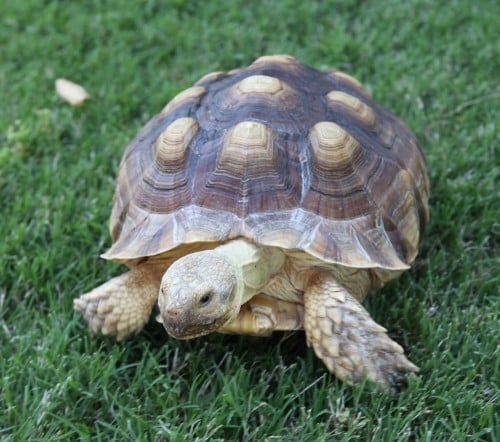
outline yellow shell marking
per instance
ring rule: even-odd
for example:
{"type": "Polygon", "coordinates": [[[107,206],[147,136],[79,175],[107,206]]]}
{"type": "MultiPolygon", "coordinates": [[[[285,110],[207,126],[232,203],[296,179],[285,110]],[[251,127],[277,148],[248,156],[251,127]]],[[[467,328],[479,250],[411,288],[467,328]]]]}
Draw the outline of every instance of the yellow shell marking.
{"type": "Polygon", "coordinates": [[[293,57],[289,55],[281,54],[277,55],[262,56],[255,60],[252,64],[259,63],[297,63],[297,60],[293,57]]]}
{"type": "Polygon", "coordinates": [[[173,121],[160,135],[156,141],[155,152],[156,162],[162,171],[176,171],[181,167],[184,161],[186,151],[199,128],[197,121],[192,118],[184,117],[173,121]]]}
{"type": "Polygon", "coordinates": [[[340,166],[350,160],[355,150],[358,148],[359,144],[351,135],[340,126],[332,122],[319,122],[310,130],[309,137],[315,156],[317,165],[322,165],[328,168],[340,166]]]}
{"type": "Polygon", "coordinates": [[[262,105],[277,107],[280,109],[294,107],[299,100],[296,91],[286,83],[276,78],[265,75],[252,75],[244,78],[235,84],[229,89],[222,92],[222,98],[218,105],[226,112],[230,109],[236,109],[248,102],[258,102],[262,105]]]}
{"type": "Polygon", "coordinates": [[[193,86],[181,92],[177,95],[165,106],[161,112],[162,115],[164,115],[171,111],[172,109],[183,102],[187,101],[191,99],[197,99],[206,93],[206,89],[201,86],[193,86]]]}
{"type": "Polygon", "coordinates": [[[333,77],[350,85],[363,92],[367,95],[369,96],[369,94],[364,88],[362,84],[355,78],[343,72],[339,71],[332,71],[328,74],[333,77]]]}
{"type": "Polygon", "coordinates": [[[230,129],[220,155],[219,164],[220,168],[228,171],[235,176],[241,175],[243,168],[247,168],[247,175],[255,178],[257,176],[267,172],[273,168],[275,154],[272,139],[272,130],[264,124],[251,121],[243,121],[230,129]]]}
{"type": "Polygon", "coordinates": [[[375,114],[371,108],[367,105],[357,98],[351,95],[341,91],[332,91],[325,95],[329,105],[333,107],[339,105],[344,105],[357,115],[359,119],[371,127],[374,127],[376,119],[375,114]]]}
{"type": "Polygon", "coordinates": [[[239,82],[237,86],[240,91],[244,93],[262,93],[273,94],[278,92],[283,89],[282,82],[278,79],[265,75],[253,75],[246,78],[239,82]]]}
{"type": "Polygon", "coordinates": [[[196,82],[195,85],[197,85],[204,82],[217,80],[220,77],[226,73],[222,71],[215,71],[205,75],[196,82]]]}

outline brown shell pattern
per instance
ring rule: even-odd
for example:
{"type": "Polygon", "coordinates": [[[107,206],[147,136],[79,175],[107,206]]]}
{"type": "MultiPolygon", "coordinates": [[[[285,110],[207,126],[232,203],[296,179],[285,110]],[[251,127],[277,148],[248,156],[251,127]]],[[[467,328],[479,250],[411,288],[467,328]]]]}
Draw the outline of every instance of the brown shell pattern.
{"type": "Polygon", "coordinates": [[[258,59],[246,69],[208,74],[194,86],[178,94],[162,111],[147,124],[127,148],[121,163],[111,219],[112,248],[103,256],[120,262],[160,254],[184,244],[223,241],[241,236],[263,245],[300,250],[326,261],[361,268],[404,269],[414,259],[421,232],[428,219],[428,181],[424,156],[411,132],[401,121],[374,101],[357,80],[341,72],[319,72],[288,56],[267,56],[258,59]]]}

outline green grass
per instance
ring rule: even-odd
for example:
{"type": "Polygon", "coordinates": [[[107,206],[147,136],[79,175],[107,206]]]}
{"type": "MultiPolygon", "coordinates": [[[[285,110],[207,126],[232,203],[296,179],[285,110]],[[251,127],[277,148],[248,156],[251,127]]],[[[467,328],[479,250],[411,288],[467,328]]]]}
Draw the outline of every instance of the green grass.
{"type": "Polygon", "coordinates": [[[4,440],[194,440],[266,440],[270,441],[373,440],[432,441],[499,440],[499,235],[500,231],[499,160],[500,47],[498,38],[499,4],[495,0],[306,2],[292,1],[95,1],[81,2],[0,0],[0,392],[0,438],[4,440]],[[361,386],[350,388],[334,379],[305,345],[302,333],[265,339],[215,335],[188,342],[168,341],[159,325],[152,323],[136,338],[121,344],[91,337],[81,317],[72,311],[72,299],[123,270],[97,258],[109,245],[107,224],[118,163],[128,139],[173,96],[207,72],[243,66],[265,53],[289,53],[318,68],[340,68],[362,80],[381,103],[402,117],[416,133],[427,155],[432,187],[431,218],[415,268],[368,302],[368,309],[408,351],[412,360],[421,367],[421,376],[396,397],[361,386]],[[63,76],[83,84],[93,97],[83,108],[71,108],[54,95],[54,79],[63,76]]]}

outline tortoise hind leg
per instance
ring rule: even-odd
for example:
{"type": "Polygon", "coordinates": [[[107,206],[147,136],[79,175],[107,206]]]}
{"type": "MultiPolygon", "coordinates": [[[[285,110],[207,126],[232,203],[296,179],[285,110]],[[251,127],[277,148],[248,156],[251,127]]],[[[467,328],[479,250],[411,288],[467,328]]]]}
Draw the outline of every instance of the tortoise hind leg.
{"type": "Polygon", "coordinates": [[[305,313],[304,324],[308,345],[312,345],[316,354],[337,377],[350,383],[360,382],[364,376],[384,388],[395,387],[405,382],[408,375],[418,372],[418,368],[405,357],[403,349],[386,334],[386,330],[375,322],[361,304],[327,272],[317,271],[310,278],[304,294],[305,313]]]}
{"type": "Polygon", "coordinates": [[[162,274],[153,270],[149,267],[143,271],[139,267],[112,279],[74,300],[74,308],[83,314],[93,332],[113,336],[120,341],[131,335],[136,334],[141,330],[148,320],[157,298],[162,274]]]}

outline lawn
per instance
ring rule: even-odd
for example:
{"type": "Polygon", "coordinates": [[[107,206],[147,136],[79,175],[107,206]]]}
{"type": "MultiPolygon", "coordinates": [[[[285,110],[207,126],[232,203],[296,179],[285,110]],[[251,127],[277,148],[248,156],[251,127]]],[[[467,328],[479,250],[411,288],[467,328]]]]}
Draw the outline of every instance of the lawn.
{"type": "Polygon", "coordinates": [[[302,2],[296,1],[95,1],[81,2],[0,0],[0,363],[0,440],[184,440],[351,441],[360,440],[437,441],[500,440],[499,409],[499,256],[500,213],[499,180],[500,50],[498,29],[500,4],[495,0],[302,2]],[[73,299],[124,270],[98,257],[109,245],[108,222],[117,169],[124,147],[144,123],[178,92],[209,72],[244,66],[263,54],[288,53],[319,69],[340,68],[361,80],[379,102],[402,117],[416,134],[427,156],[431,183],[430,220],[415,267],[368,301],[368,309],[406,349],[411,360],[422,368],[420,376],[398,395],[375,391],[364,385],[351,388],[336,380],[306,346],[303,332],[263,339],[214,335],[191,341],[171,341],[153,320],[139,336],[119,344],[91,335],[81,316],[73,312],[73,299]],[[72,108],[54,94],[54,80],[63,76],[84,85],[92,97],[82,108],[72,108]]]}

